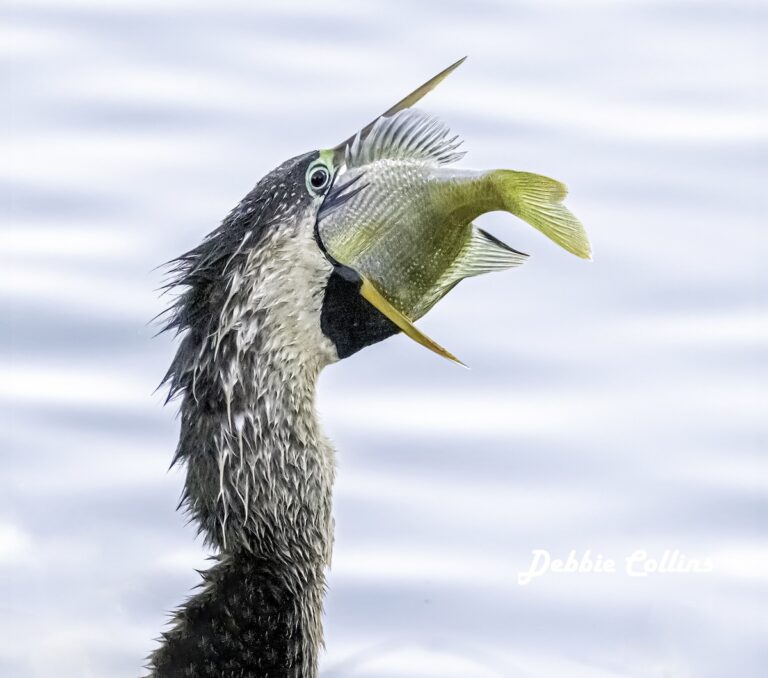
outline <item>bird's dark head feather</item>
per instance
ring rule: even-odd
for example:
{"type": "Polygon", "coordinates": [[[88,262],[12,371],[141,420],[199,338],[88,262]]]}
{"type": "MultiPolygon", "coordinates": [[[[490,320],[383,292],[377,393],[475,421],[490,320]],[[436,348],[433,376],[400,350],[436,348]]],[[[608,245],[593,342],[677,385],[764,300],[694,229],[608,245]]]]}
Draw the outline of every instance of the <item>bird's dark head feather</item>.
{"type": "MultiPolygon", "coordinates": [[[[247,315],[249,299],[266,294],[266,290],[252,290],[248,286],[271,286],[268,296],[274,300],[282,294],[286,305],[294,301],[298,305],[321,296],[317,321],[318,330],[335,346],[336,358],[343,358],[399,331],[390,321],[358,295],[359,282],[354,272],[329,258],[317,236],[316,225],[320,211],[333,209],[350,192],[347,186],[333,186],[333,167],[328,167],[328,184],[319,191],[313,191],[311,173],[321,162],[322,152],[312,151],[288,160],[267,174],[199,245],[168,263],[170,280],[165,287],[178,295],[164,316],[162,330],[187,334],[164,381],[170,385],[169,398],[185,388],[189,372],[209,338],[221,334],[221,325],[232,319],[222,311],[238,305],[241,312],[247,315]],[[296,275],[296,268],[308,267],[307,258],[315,263],[318,270],[304,276],[296,275]],[[261,276],[253,264],[256,260],[266,276],[261,276]],[[233,295],[239,295],[236,304],[232,303],[233,295]]],[[[307,351],[317,350],[312,346],[306,346],[307,351]]]]}

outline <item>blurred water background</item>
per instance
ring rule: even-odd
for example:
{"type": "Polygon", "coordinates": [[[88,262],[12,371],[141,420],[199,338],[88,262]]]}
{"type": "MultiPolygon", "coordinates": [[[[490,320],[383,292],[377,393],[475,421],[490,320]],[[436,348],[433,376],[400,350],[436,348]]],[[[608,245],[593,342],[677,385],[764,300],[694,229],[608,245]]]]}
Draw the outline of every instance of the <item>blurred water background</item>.
{"type": "Polygon", "coordinates": [[[569,205],[587,226],[595,248],[594,264],[578,261],[508,215],[487,215],[480,223],[532,258],[523,268],[463,283],[420,324],[473,368],[461,370],[398,336],[325,371],[320,383],[320,408],[339,453],[336,544],[328,598],[323,676],[342,677],[764,677],[768,658],[767,434],[768,248],[764,199],[768,165],[768,5],[764,2],[452,1],[325,2],[5,0],[0,11],[0,440],[0,677],[135,677],[167,616],[196,583],[206,554],[175,507],[183,476],[167,469],[178,432],[174,409],[153,392],[174,351],[171,337],[155,338],[147,321],[163,308],[156,266],[199,242],[263,174],[291,155],[338,142],[434,73],[466,53],[470,59],[423,103],[466,138],[465,166],[518,168],[544,173],[569,183],[569,205]],[[549,574],[521,588],[516,575],[529,565],[533,548],[564,558],[572,548],[620,560],[638,548],[659,557],[666,548],[713,561],[713,573],[648,576],[549,574]]]}

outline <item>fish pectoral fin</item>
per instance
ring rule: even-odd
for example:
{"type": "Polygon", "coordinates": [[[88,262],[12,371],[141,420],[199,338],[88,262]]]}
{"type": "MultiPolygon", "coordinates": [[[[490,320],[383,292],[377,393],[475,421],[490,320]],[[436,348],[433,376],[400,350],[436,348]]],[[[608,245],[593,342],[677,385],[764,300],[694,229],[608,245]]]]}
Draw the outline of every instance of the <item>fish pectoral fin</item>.
{"type": "Polygon", "coordinates": [[[582,258],[591,259],[591,247],[585,231],[581,223],[562,203],[567,193],[567,189],[562,183],[547,177],[535,174],[510,170],[495,170],[487,174],[502,202],[503,208],[522,219],[568,251],[582,258]]]}
{"type": "Polygon", "coordinates": [[[434,341],[421,332],[406,316],[393,306],[377,289],[370,280],[358,273],[361,282],[359,290],[361,295],[365,299],[409,337],[424,347],[449,360],[466,367],[464,363],[434,341]]]}

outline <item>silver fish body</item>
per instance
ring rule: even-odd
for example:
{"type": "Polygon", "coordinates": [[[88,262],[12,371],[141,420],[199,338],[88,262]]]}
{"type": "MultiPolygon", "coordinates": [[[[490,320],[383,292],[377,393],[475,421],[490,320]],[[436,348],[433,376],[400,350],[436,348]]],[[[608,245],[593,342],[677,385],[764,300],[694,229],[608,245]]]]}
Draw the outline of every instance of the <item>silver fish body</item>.
{"type": "Polygon", "coordinates": [[[526,256],[472,225],[472,220],[489,211],[506,210],[524,219],[567,249],[580,256],[589,257],[589,246],[581,224],[560,203],[566,192],[561,183],[538,175],[507,170],[478,171],[448,166],[463,155],[455,150],[460,142],[443,124],[416,109],[406,109],[392,116],[378,119],[364,140],[358,136],[344,149],[344,164],[336,176],[330,208],[318,220],[318,234],[327,252],[337,261],[353,268],[368,278],[394,307],[411,320],[421,317],[460,280],[483,273],[510,268],[524,263],[526,256]]]}
{"type": "MultiPolygon", "coordinates": [[[[327,222],[322,222],[322,240],[328,251],[339,261],[365,274],[397,309],[413,320],[421,317],[462,277],[460,264],[469,253],[476,230],[470,222],[481,213],[472,198],[477,189],[475,184],[483,173],[398,160],[383,160],[359,169],[348,170],[348,180],[359,178],[367,185],[327,222]]],[[[496,258],[499,269],[521,264],[526,255],[501,247],[496,258]]]]}

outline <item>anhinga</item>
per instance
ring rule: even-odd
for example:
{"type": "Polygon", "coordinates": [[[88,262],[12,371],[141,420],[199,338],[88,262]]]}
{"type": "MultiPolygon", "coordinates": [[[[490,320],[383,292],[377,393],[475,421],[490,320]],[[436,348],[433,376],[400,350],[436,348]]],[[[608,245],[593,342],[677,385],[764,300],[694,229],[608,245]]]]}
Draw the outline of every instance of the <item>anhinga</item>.
{"type": "Polygon", "coordinates": [[[315,410],[315,384],[321,368],[400,331],[447,357],[453,357],[418,331],[412,323],[462,278],[519,264],[525,257],[470,223],[476,215],[502,208],[522,218],[577,255],[588,256],[588,245],[581,226],[560,203],[565,192],[560,183],[535,175],[504,170],[483,173],[443,168],[459,157],[445,127],[409,108],[462,62],[456,62],[339,146],[290,159],[268,174],[200,245],[173,261],[173,287],[180,290],[166,326],[184,335],[166,378],[170,397],[180,397],[181,429],[174,461],[187,467],[182,503],[217,556],[215,564],[203,574],[199,590],[179,609],[149,663],[150,677],[315,678],[322,637],[322,604],[333,539],[332,490],[335,470],[334,451],[320,429],[315,410]]]}

